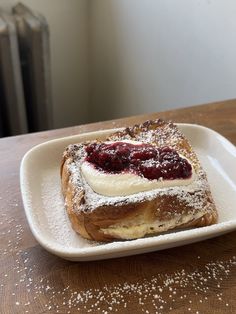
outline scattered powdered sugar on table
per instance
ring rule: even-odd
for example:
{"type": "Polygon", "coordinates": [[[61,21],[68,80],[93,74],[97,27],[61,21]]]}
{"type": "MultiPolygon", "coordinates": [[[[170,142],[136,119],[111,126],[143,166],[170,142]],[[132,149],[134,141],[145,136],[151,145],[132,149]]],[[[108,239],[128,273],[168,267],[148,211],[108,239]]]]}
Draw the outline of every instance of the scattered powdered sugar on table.
{"type": "MultiPolygon", "coordinates": [[[[224,288],[225,283],[236,271],[236,256],[232,256],[226,260],[213,260],[205,263],[201,263],[201,256],[197,255],[195,259],[199,261],[200,268],[191,267],[181,268],[177,266],[177,271],[170,273],[166,272],[159,273],[157,268],[156,274],[149,278],[144,277],[137,280],[123,280],[119,283],[115,284],[100,284],[100,288],[89,288],[85,289],[81,288],[76,289],[74,285],[69,285],[63,288],[56,287],[51,278],[46,276],[33,276],[38,266],[37,263],[32,264],[31,258],[31,254],[26,251],[17,250],[16,254],[15,265],[11,271],[14,276],[14,287],[12,287],[12,295],[15,299],[15,313],[35,313],[35,303],[39,299],[41,305],[47,313],[73,313],[77,312],[86,313],[101,313],[105,314],[118,312],[123,313],[133,309],[134,304],[138,304],[138,313],[165,313],[180,307],[192,313],[201,314],[201,307],[208,304],[208,299],[214,297],[214,303],[219,302],[221,310],[224,305],[226,313],[230,305],[230,300],[224,298],[224,288]],[[24,288],[25,294],[24,300],[18,298],[17,292],[20,287],[24,288]]],[[[4,290],[7,285],[7,278],[8,274],[6,273],[0,286],[0,294],[4,295],[4,290]]],[[[16,222],[11,219],[6,219],[11,228],[16,222]]],[[[17,232],[21,235],[24,231],[20,225],[17,232]]],[[[6,254],[12,253],[11,246],[7,248],[6,254]]],[[[3,221],[6,216],[1,216],[3,221]]]]}

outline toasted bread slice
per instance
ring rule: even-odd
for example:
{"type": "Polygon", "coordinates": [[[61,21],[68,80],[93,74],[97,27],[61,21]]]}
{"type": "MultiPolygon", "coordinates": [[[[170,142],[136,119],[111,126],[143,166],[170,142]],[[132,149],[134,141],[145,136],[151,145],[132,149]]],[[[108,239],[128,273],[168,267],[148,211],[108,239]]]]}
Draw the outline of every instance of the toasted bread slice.
{"type": "Polygon", "coordinates": [[[65,200],[65,206],[73,228],[78,233],[85,238],[98,241],[112,241],[116,239],[123,240],[139,238],[144,236],[156,234],[172,229],[177,229],[187,227],[198,227],[210,225],[217,222],[217,211],[210,190],[206,175],[194,151],[186,138],[180,131],[175,124],[158,119],[154,121],[146,121],[145,123],[124,129],[111,135],[106,141],[115,141],[132,140],[150,144],[160,147],[167,146],[172,148],[180,154],[190,161],[195,173],[194,180],[188,185],[173,186],[153,189],[149,191],[139,192],[134,194],[122,196],[106,196],[96,193],[90,186],[85,179],[81,171],[81,166],[86,157],[86,147],[90,142],[71,145],[67,147],[64,153],[61,168],[62,190],[65,200]]]}

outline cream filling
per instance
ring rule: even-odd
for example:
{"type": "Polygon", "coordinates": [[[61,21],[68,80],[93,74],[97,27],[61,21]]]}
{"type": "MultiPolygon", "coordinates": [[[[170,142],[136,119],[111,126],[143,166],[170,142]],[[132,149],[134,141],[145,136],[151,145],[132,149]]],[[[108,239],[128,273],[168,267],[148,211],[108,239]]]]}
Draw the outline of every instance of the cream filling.
{"type": "MultiPolygon", "coordinates": [[[[170,187],[179,186],[185,186],[191,184],[194,180],[195,175],[193,166],[192,169],[193,172],[191,177],[186,179],[164,180],[161,178],[157,180],[149,180],[133,173],[128,173],[108,174],[97,169],[90,163],[86,161],[84,161],[81,166],[81,171],[86,181],[89,185],[96,193],[106,196],[125,196],[151,190],[170,187]]],[[[184,158],[183,156],[180,157],[184,158]]]]}
{"type": "Polygon", "coordinates": [[[159,220],[151,223],[147,223],[135,224],[135,220],[132,225],[113,225],[105,229],[101,229],[104,233],[104,234],[116,237],[116,238],[125,239],[134,239],[142,237],[148,234],[158,233],[166,231],[175,228],[193,220],[193,219],[197,219],[204,215],[202,212],[194,215],[193,214],[189,214],[184,216],[179,216],[179,217],[164,221],[159,221],[159,220]]]}
{"type": "Polygon", "coordinates": [[[188,185],[194,181],[194,175],[187,179],[163,180],[164,179],[154,180],[148,180],[148,179],[132,173],[107,174],[107,173],[98,170],[94,167],[90,163],[85,161],[81,166],[81,171],[85,179],[89,185],[96,193],[107,196],[125,196],[141,192],[157,189],[169,187],[179,186],[183,186],[188,185]]]}

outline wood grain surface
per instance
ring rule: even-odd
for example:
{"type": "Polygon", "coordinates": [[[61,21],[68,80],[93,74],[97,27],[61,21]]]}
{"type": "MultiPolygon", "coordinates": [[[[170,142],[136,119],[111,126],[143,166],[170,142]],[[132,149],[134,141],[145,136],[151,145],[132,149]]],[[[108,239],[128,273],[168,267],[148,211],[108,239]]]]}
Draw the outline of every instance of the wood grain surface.
{"type": "Polygon", "coordinates": [[[166,313],[236,313],[236,232],[231,233],[206,241],[177,248],[140,255],[110,260],[90,262],[69,262],[55,256],[44,250],[36,241],[30,231],[25,216],[20,194],[19,175],[20,162],[24,154],[35,145],[54,138],[98,130],[131,125],[145,120],[159,117],[177,122],[197,123],[212,128],[236,144],[236,99],[217,103],[109,121],[1,139],[0,144],[1,157],[0,164],[0,313],[8,314],[23,313],[166,313]]]}

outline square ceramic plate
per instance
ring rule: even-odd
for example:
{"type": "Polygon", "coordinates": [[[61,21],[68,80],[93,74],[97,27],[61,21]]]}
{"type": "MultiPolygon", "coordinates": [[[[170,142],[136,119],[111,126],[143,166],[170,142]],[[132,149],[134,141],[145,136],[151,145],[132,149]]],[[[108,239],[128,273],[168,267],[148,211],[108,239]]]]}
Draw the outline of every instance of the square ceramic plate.
{"type": "Polygon", "coordinates": [[[107,130],[73,136],[54,140],[38,145],[27,152],[22,161],[20,172],[20,182],[23,201],[28,222],[32,232],[39,243],[47,250],[65,259],[77,261],[85,261],[112,258],[137,254],[159,250],[184,245],[220,235],[236,229],[236,212],[235,208],[236,200],[236,147],[219,134],[212,130],[198,125],[184,124],[177,124],[189,140],[197,154],[203,166],[207,173],[212,192],[219,214],[219,221],[216,225],[167,233],[161,235],[145,238],[127,241],[108,243],[99,243],[83,239],[72,230],[65,211],[60,186],[60,165],[62,154],[68,144],[105,137],[117,130],[107,130]]]}

